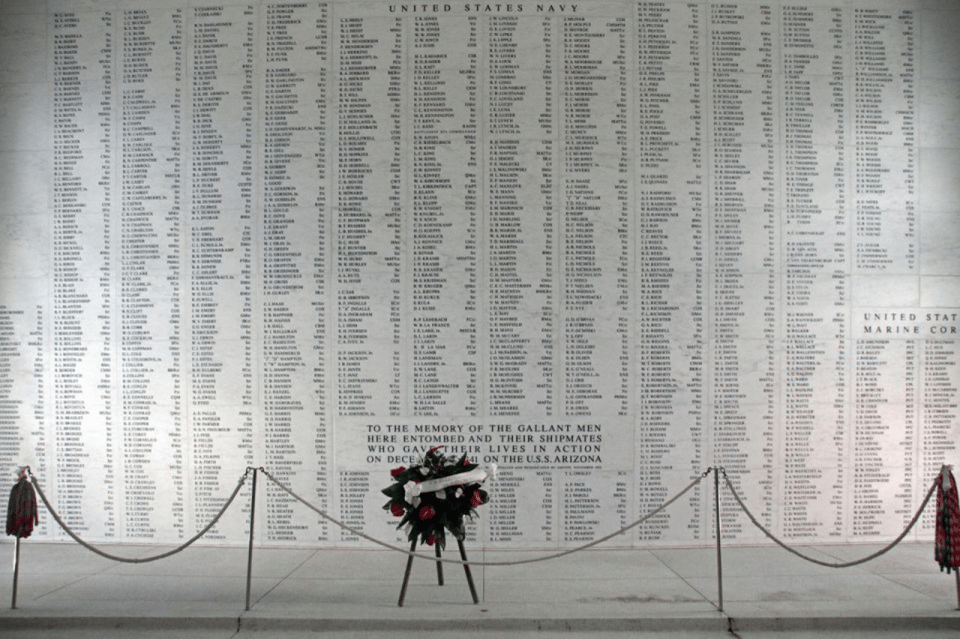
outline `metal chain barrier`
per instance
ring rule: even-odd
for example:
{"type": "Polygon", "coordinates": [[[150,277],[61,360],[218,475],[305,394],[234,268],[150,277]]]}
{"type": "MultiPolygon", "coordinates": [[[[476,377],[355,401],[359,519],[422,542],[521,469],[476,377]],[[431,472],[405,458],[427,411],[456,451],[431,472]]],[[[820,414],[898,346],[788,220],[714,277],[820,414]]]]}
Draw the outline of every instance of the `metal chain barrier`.
{"type": "Polygon", "coordinates": [[[713,469],[709,468],[693,480],[675,496],[641,518],[630,524],[610,534],[582,545],[557,553],[529,559],[510,561],[469,561],[436,557],[420,554],[377,539],[336,519],[321,509],[315,506],[276,479],[265,468],[258,469],[278,487],[295,499],[328,521],[349,532],[383,547],[411,557],[419,558],[434,562],[441,562],[461,565],[482,566],[512,566],[551,560],[585,550],[615,537],[643,523],[667,508],[701,482],[713,469]]]}
{"type": "Polygon", "coordinates": [[[128,558],[110,554],[97,548],[81,539],[62,519],[55,510],[47,498],[28,465],[26,471],[45,506],[59,526],[77,543],[98,555],[115,561],[127,563],[147,563],[171,556],[184,550],[205,535],[219,520],[235,499],[246,480],[251,470],[249,466],[239,481],[236,487],[224,505],[207,526],[192,538],[180,546],[169,551],[154,556],[139,558],[128,558]]]}
{"type": "Polygon", "coordinates": [[[935,479],[915,515],[900,535],[891,543],[877,552],[863,558],[848,562],[834,563],[821,560],[808,556],[789,546],[776,537],[757,520],[740,497],[726,473],[725,469],[721,467],[717,470],[722,474],[726,484],[740,507],[755,526],[765,534],[768,538],[787,551],[807,561],[823,566],[833,568],[844,568],[851,567],[868,562],[888,552],[903,540],[918,521],[935,490],[937,485],[935,479]]]}
{"type": "MultiPolygon", "coordinates": [[[[411,551],[375,538],[338,520],[305,499],[261,467],[257,469],[279,488],[311,510],[337,526],[357,536],[383,547],[411,557],[462,565],[493,566],[513,566],[556,559],[597,546],[642,524],[670,506],[699,484],[711,471],[721,473],[725,483],[739,506],[754,525],[772,541],[789,552],[809,562],[832,568],[844,568],[866,563],[888,552],[903,540],[916,524],[936,489],[936,481],[933,482],[923,501],[910,522],[898,537],[884,548],[868,556],[853,561],[836,563],[820,560],[805,554],[789,546],[775,536],[757,520],[736,490],[723,467],[709,467],[670,499],[634,522],[600,538],[560,552],[528,559],[509,561],[468,561],[430,556],[411,551]]],[[[127,563],[147,563],[171,556],[181,552],[201,538],[212,529],[235,500],[253,468],[249,466],[239,480],[237,485],[220,510],[202,530],[183,544],[169,551],[148,557],[136,558],[122,557],[105,552],[86,542],[67,525],[54,509],[28,465],[25,469],[39,496],[55,521],[74,541],[96,554],[112,560],[127,563]]]]}
{"type": "MultiPolygon", "coordinates": [[[[739,506],[755,526],[769,539],[785,550],[811,563],[832,568],[852,567],[872,560],[890,551],[907,536],[919,519],[936,489],[937,481],[933,482],[915,515],[900,535],[886,547],[866,557],[852,561],[835,563],[821,560],[804,554],[781,541],[759,522],[743,501],[723,467],[710,467],[694,479],[673,497],[634,522],[598,539],[566,550],[533,558],[509,561],[468,561],[460,543],[461,559],[442,558],[438,550],[435,557],[414,552],[414,546],[409,550],[380,540],[342,522],[312,504],[274,477],[262,467],[248,467],[230,496],[206,527],[185,543],[169,551],[148,557],[136,558],[122,557],[105,552],[86,542],[70,529],[54,509],[28,465],[24,469],[51,516],[74,541],[94,553],[111,560],[137,564],[155,561],[183,551],[212,529],[235,500],[252,470],[253,476],[251,502],[247,575],[246,611],[250,609],[257,474],[262,473],[276,486],[317,514],[339,527],[359,537],[408,557],[407,576],[414,557],[437,563],[438,575],[440,575],[440,563],[450,563],[464,566],[475,603],[479,602],[468,570],[470,566],[514,566],[556,559],[591,548],[622,534],[652,518],[684,496],[714,471],[714,498],[717,521],[717,547],[718,611],[723,612],[723,587],[721,553],[719,477],[722,473],[725,483],[739,506]]],[[[15,565],[13,599],[13,607],[16,608],[16,565],[15,565]]],[[[403,605],[406,582],[405,578],[399,605],[403,605]]],[[[958,600],[960,600],[960,573],[958,573],[958,600]]],[[[17,551],[19,558],[19,536],[17,551]]]]}

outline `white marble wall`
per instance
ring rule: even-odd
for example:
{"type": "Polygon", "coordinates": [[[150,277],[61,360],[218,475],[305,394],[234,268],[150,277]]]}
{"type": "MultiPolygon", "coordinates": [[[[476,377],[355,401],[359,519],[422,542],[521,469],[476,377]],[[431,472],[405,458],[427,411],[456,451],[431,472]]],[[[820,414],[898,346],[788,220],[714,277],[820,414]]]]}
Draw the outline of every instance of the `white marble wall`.
{"type": "MultiPolygon", "coordinates": [[[[960,164],[960,13],[951,2],[658,2],[498,3],[66,1],[0,2],[0,465],[29,464],[70,525],[92,540],[174,542],[193,536],[217,512],[248,465],[262,466],[320,508],[380,538],[396,537],[379,495],[391,469],[437,443],[502,468],[473,540],[491,546],[564,546],[615,530],[651,511],[709,466],[724,466],[759,520],[790,541],[855,541],[893,538],[913,515],[941,464],[958,461],[960,164]]],[[[268,485],[259,503],[258,532],[264,543],[364,544],[268,485]]],[[[622,545],[706,543],[713,536],[711,487],[705,483],[651,521],[622,536],[622,545]]],[[[229,543],[245,540],[248,508],[245,494],[208,538],[229,543]]],[[[722,501],[725,535],[740,543],[763,539],[728,496],[722,501]]],[[[64,538],[46,518],[38,537],[64,538]]],[[[929,514],[916,535],[931,536],[929,514]]]]}

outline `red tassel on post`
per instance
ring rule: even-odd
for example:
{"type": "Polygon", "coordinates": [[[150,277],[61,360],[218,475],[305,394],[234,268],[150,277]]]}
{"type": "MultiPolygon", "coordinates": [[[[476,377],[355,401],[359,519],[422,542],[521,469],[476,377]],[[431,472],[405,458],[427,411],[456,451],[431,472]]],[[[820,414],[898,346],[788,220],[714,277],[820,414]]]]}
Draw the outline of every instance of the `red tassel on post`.
{"type": "Polygon", "coordinates": [[[20,540],[31,535],[35,525],[39,524],[37,503],[35,489],[27,477],[27,467],[19,469],[19,479],[12,489],[8,504],[6,534],[16,536],[13,577],[12,600],[12,610],[17,608],[18,587],[20,554],[20,540]]]}
{"type": "Polygon", "coordinates": [[[956,609],[960,610],[960,556],[960,505],[956,482],[952,473],[952,467],[948,465],[943,465],[940,476],[936,479],[937,489],[936,527],[935,546],[935,558],[943,572],[944,568],[949,575],[952,569],[955,573],[958,604],[956,609]]]}
{"type": "Polygon", "coordinates": [[[944,465],[937,480],[936,530],[935,547],[935,558],[942,570],[946,569],[948,574],[954,569],[960,567],[960,505],[958,505],[958,494],[956,482],[951,471],[951,467],[944,465]]]}
{"type": "Polygon", "coordinates": [[[38,513],[38,508],[35,491],[25,472],[21,471],[19,479],[11,491],[8,505],[6,529],[7,535],[13,535],[18,538],[28,538],[32,533],[35,525],[39,524],[38,513]]]}

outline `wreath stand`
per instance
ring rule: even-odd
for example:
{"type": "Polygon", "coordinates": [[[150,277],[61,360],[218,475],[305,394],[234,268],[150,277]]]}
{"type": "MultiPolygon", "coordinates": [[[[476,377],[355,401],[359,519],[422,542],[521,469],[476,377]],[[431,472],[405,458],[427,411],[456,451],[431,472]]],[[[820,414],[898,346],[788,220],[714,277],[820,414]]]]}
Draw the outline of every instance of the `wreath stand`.
{"type": "MultiPolygon", "coordinates": [[[[399,607],[403,606],[414,559],[413,555],[409,555],[407,562],[406,567],[398,602],[399,607]]],[[[469,563],[464,563],[463,565],[467,582],[471,593],[474,604],[478,604],[479,600],[472,576],[469,563]]],[[[444,585],[443,570],[440,545],[436,543],[435,548],[435,554],[437,559],[436,566],[438,583],[439,587],[444,585]]],[[[461,560],[467,562],[467,557],[462,539],[457,539],[461,560]]],[[[417,541],[415,538],[411,543],[410,552],[413,553],[416,548],[417,541]]]]}

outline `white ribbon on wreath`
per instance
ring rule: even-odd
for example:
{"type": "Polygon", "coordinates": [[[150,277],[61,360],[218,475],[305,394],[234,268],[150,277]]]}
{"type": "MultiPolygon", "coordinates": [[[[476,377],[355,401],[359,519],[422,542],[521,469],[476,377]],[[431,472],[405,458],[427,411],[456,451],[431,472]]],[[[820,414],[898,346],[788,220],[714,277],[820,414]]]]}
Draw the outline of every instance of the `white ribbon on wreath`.
{"type": "Polygon", "coordinates": [[[453,486],[481,483],[496,476],[497,464],[489,464],[486,468],[476,467],[466,472],[429,480],[418,483],[411,480],[404,485],[405,493],[405,500],[413,506],[417,506],[419,502],[419,495],[435,491],[440,499],[446,498],[444,489],[453,486]]]}

